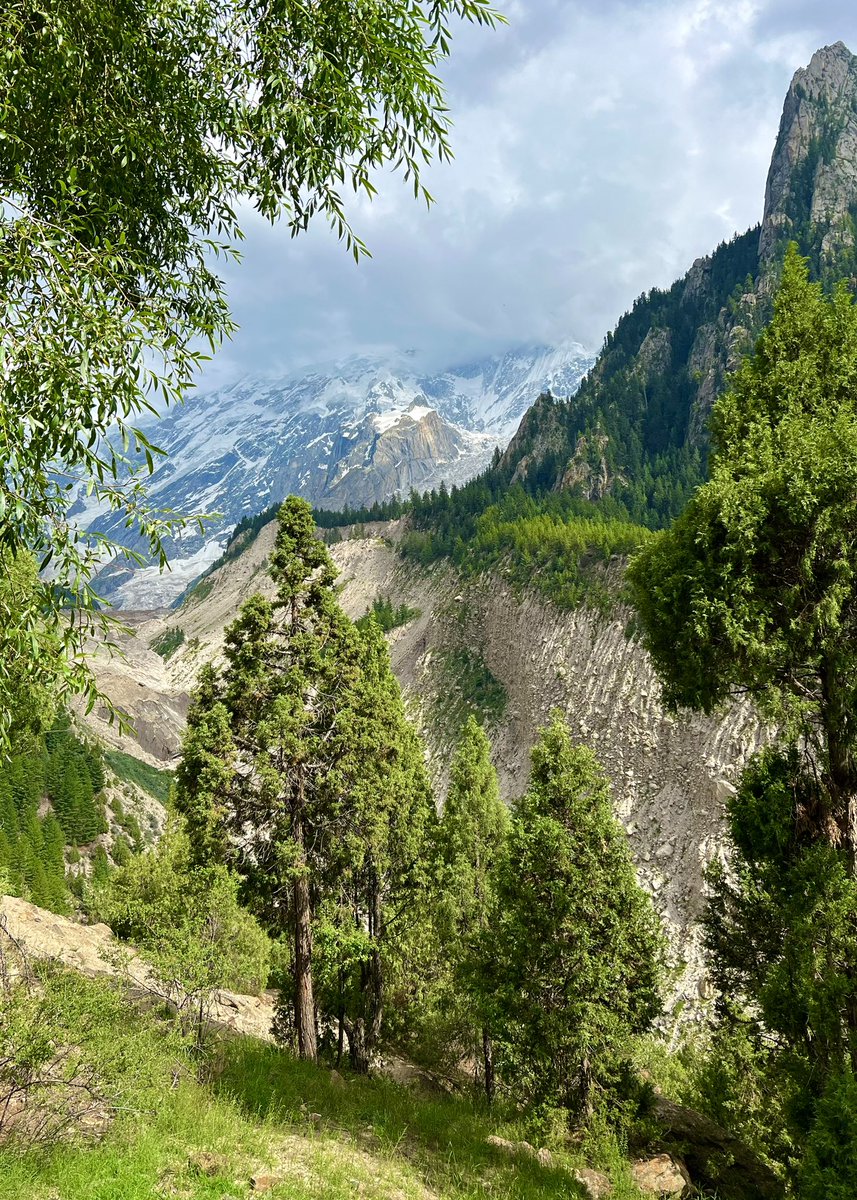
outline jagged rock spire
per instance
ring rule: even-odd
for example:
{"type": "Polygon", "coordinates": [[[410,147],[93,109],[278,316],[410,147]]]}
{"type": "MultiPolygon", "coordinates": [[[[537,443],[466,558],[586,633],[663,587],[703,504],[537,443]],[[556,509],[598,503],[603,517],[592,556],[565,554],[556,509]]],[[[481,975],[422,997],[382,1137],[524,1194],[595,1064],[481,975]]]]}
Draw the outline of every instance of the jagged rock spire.
{"type": "Polygon", "coordinates": [[[760,256],[763,263],[771,260],[785,239],[812,240],[824,260],[855,244],[854,214],[857,210],[857,59],[841,41],[816,51],[807,67],[797,70],[786,96],[781,123],[767,181],[765,208],[760,240],[760,256]]]}

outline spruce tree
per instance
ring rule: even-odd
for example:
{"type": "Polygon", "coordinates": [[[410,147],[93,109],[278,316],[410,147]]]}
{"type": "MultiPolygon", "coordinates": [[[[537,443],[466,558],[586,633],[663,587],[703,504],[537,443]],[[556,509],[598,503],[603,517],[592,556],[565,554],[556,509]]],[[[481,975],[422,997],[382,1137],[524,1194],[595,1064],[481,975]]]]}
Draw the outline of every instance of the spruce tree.
{"type": "MultiPolygon", "coordinates": [[[[500,798],[497,776],[490,759],[490,742],[483,728],[472,715],[466,721],[452,765],[450,785],[439,830],[438,842],[442,869],[440,881],[440,921],[444,950],[452,966],[453,985],[457,994],[466,997],[466,1007],[472,1008],[472,989],[469,985],[470,971],[487,933],[494,903],[494,872],[502,855],[509,828],[509,813],[500,798]]],[[[490,1105],[495,1093],[493,1038],[488,1025],[481,1021],[479,1027],[485,1094],[490,1105]]]]}
{"type": "Polygon", "coordinates": [[[483,968],[484,999],[498,1042],[502,1077],[518,1101],[537,1107],[563,1107],[573,1119],[590,1108],[593,1080],[608,1093],[632,1035],[648,1029],[659,1012],[663,935],[649,899],[639,886],[623,830],[612,814],[609,784],[591,751],[573,745],[566,726],[557,712],[533,749],[530,786],[514,809],[507,851],[497,873],[496,900],[483,968]]]}

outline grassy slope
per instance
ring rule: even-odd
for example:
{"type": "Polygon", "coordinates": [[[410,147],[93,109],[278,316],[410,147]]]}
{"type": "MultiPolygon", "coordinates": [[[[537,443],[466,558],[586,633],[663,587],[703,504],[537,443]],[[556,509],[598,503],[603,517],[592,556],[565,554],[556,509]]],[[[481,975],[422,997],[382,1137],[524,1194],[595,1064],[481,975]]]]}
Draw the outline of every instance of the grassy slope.
{"type": "MultiPolygon", "coordinates": [[[[157,1196],[183,1197],[187,1200],[241,1200],[254,1194],[249,1183],[254,1173],[274,1172],[280,1179],[266,1195],[275,1200],[338,1200],[359,1195],[369,1200],[557,1200],[581,1195],[568,1170],[576,1160],[558,1152],[551,1170],[525,1157],[511,1157],[485,1144],[491,1132],[514,1138],[522,1132],[476,1113],[467,1101],[424,1098],[390,1082],[353,1079],[342,1084],[323,1069],[302,1064],[260,1043],[246,1041],[227,1044],[216,1081],[204,1087],[188,1079],[163,1093],[158,1108],[126,1116],[99,1147],[83,1149],[60,1149],[38,1156],[0,1156],[0,1197],[4,1200],[149,1200],[157,1196]]],[[[639,1196],[617,1161],[614,1172],[616,1200],[639,1196]]]]}
{"type": "Polygon", "coordinates": [[[153,767],[142,760],[118,750],[108,749],[104,755],[106,762],[120,780],[136,784],[164,805],[168,803],[173,777],[172,771],[153,767]]]}

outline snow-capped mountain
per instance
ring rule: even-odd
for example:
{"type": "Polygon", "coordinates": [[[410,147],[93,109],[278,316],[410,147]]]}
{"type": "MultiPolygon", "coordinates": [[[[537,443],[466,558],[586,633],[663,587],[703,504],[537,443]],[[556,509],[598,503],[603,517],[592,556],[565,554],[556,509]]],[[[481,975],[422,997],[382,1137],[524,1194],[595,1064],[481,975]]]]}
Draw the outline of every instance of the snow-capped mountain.
{"type": "Polygon", "coordinates": [[[236,522],[295,492],[319,507],[361,506],[418,490],[463,483],[487,465],[496,446],[506,447],[527,408],[548,388],[557,396],[573,394],[594,358],[576,342],[556,348],[534,346],[432,375],[419,374],[406,362],[359,357],[321,369],[276,380],[244,379],[216,391],[195,393],[145,431],[168,456],[149,482],[150,495],[157,506],[183,513],[221,513],[204,537],[195,528],[172,547],[172,572],[160,576],[155,569],[111,569],[108,590],[123,607],[146,607],[169,602],[218,555],[236,522]]]}

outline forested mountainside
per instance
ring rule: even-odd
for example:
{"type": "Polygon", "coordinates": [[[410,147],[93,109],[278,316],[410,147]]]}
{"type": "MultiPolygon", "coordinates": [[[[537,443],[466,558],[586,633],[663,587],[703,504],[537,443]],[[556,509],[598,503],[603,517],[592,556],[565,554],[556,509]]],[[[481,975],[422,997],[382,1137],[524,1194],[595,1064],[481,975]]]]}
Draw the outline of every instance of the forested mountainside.
{"type": "Polygon", "coordinates": [[[70,912],[85,876],[103,877],[113,864],[122,864],[157,838],[163,825],[169,774],[116,750],[103,751],[100,741],[84,736],[66,713],[60,713],[44,732],[18,734],[0,772],[0,892],[25,898],[57,913],[70,912]]]}
{"type": "Polygon", "coordinates": [[[522,496],[538,500],[538,512],[629,521],[660,529],[681,511],[694,487],[705,477],[708,445],[707,421],[714,399],[770,317],[772,296],[787,244],[793,239],[810,260],[812,273],[829,287],[841,280],[854,283],[857,209],[857,58],[841,43],[817,51],[808,66],[796,72],[788,92],[768,177],[762,222],[699,260],[669,288],[643,294],[607,336],[595,365],[574,397],[564,401],[545,394],[530,408],[504,454],[483,474],[451,496],[434,494],[414,506],[414,524],[424,532],[410,547],[426,561],[439,554],[459,555],[486,525],[501,524],[520,510],[532,515],[522,496]]]}

